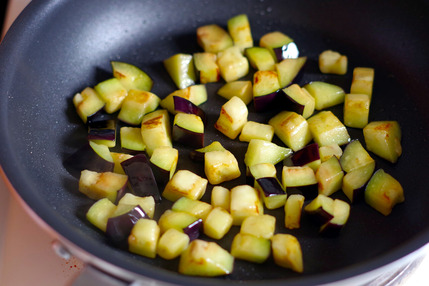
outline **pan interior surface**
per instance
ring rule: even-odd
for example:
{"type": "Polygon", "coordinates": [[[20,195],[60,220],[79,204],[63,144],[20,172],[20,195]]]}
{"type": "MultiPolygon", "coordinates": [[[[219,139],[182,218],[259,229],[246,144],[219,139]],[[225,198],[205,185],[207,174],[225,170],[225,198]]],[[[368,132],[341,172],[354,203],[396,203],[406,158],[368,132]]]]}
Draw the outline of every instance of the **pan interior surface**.
{"type": "MultiPolygon", "coordinates": [[[[67,0],[45,1],[33,0],[9,31],[0,47],[0,128],[2,135],[1,165],[20,197],[43,221],[76,246],[112,264],[136,274],[185,285],[194,284],[215,285],[224,280],[233,283],[247,282],[251,283],[300,285],[331,282],[360,274],[393,261],[423,246],[429,239],[429,197],[425,192],[429,182],[429,153],[427,149],[428,135],[429,85],[427,21],[428,6],[422,2],[404,3],[398,1],[252,1],[180,1],[137,1],[67,0]],[[370,120],[396,120],[401,124],[403,154],[395,165],[377,158],[377,168],[382,168],[400,181],[405,190],[405,203],[398,205],[389,217],[382,216],[365,204],[353,205],[349,222],[337,239],[317,236],[317,228],[307,226],[295,231],[281,230],[296,235],[301,242],[304,258],[305,273],[299,274],[277,267],[272,260],[260,265],[236,260],[234,273],[226,277],[211,279],[182,276],[176,273],[178,260],[147,259],[110,246],[103,235],[86,221],[85,212],[93,202],[78,192],[78,181],[62,165],[63,159],[78,149],[86,139],[85,129],[71,103],[74,94],[111,76],[110,60],[129,62],[141,68],[151,76],[155,83],[152,92],[163,98],[176,89],[162,65],[163,60],[177,53],[193,53],[201,50],[197,43],[195,31],[198,26],[215,23],[225,28],[228,18],[243,13],[248,15],[256,46],[261,35],[276,30],[281,31],[293,38],[302,55],[309,58],[298,81],[299,85],[318,80],[339,85],[349,92],[353,67],[374,67],[376,72],[370,120]],[[322,75],[318,70],[317,61],[319,53],[327,49],[337,50],[349,57],[349,69],[345,76],[322,75]]],[[[222,83],[208,84],[209,101],[201,106],[208,114],[208,127],[213,125],[225,100],[215,94],[222,83]]],[[[219,140],[243,162],[245,143],[227,139],[212,130],[206,136],[206,141],[219,140]]],[[[190,149],[183,148],[183,160],[179,159],[178,169],[190,169],[203,176],[203,169],[186,159],[190,149]]],[[[249,120],[266,120],[274,114],[250,113],[249,120]]],[[[222,246],[228,250],[235,232],[230,232],[222,246]]],[[[350,136],[363,141],[361,130],[351,129],[350,136]]],[[[245,184],[243,176],[225,186],[245,184]]],[[[273,211],[281,225],[281,211],[273,211]]],[[[333,112],[341,115],[341,107],[334,107],[333,112]]],[[[346,198],[341,194],[335,194],[339,198],[346,198]]]]}

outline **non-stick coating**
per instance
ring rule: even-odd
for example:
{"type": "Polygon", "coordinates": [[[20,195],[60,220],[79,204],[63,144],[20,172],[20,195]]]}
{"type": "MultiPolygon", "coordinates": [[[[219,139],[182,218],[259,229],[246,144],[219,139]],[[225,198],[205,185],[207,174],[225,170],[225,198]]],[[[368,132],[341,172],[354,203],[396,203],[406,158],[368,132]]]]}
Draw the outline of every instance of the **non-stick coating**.
{"type": "MultiPolygon", "coordinates": [[[[0,48],[0,96],[1,164],[10,181],[27,205],[57,232],[82,249],[106,261],[135,273],[185,285],[194,284],[215,285],[224,279],[232,283],[245,282],[263,285],[277,284],[300,285],[334,281],[359,274],[391,262],[424,245],[429,239],[429,197],[427,190],[429,183],[428,121],[429,61],[427,29],[429,10],[426,3],[418,1],[229,1],[146,1],[66,0],[44,1],[33,0],[11,29],[0,48]],[[74,94],[111,76],[110,60],[118,60],[135,64],[152,76],[155,82],[153,92],[163,98],[175,88],[162,66],[162,60],[178,52],[190,53],[201,51],[196,42],[195,30],[198,26],[215,23],[225,27],[229,17],[245,12],[249,17],[255,42],[265,33],[276,30],[282,31],[294,39],[303,55],[309,59],[298,82],[302,85],[313,80],[322,80],[340,85],[349,92],[352,69],[357,66],[375,67],[376,75],[370,120],[398,120],[403,130],[403,154],[396,165],[377,158],[377,166],[396,177],[404,187],[406,202],[396,207],[390,216],[385,217],[364,204],[353,205],[349,222],[338,238],[322,238],[317,233],[317,228],[305,221],[302,229],[294,231],[281,231],[296,234],[303,248],[305,270],[303,274],[297,274],[274,265],[271,259],[262,266],[236,260],[234,273],[226,278],[207,279],[181,276],[176,273],[177,261],[168,262],[161,259],[147,259],[110,246],[102,234],[86,221],[85,213],[92,201],[77,192],[77,178],[70,175],[61,162],[85,141],[85,130],[70,101],[74,94]],[[349,70],[346,76],[324,76],[317,70],[317,55],[325,49],[337,50],[349,57],[349,70]]],[[[224,100],[214,94],[221,83],[208,85],[210,97],[204,108],[209,115],[208,127],[212,125],[224,100]]],[[[242,162],[244,143],[230,140],[218,133],[211,131],[205,140],[221,140],[242,162]]],[[[183,161],[179,168],[189,168],[204,176],[201,167],[183,161]]],[[[256,115],[250,104],[251,120],[266,120],[269,114],[256,115]]],[[[352,137],[362,139],[361,130],[349,130],[352,137]]],[[[244,176],[225,186],[245,183],[244,176]]],[[[274,212],[278,217],[278,225],[282,223],[281,212],[274,212]]],[[[228,249],[233,231],[223,246],[228,249]]],[[[341,106],[333,109],[341,117],[341,106]]],[[[341,192],[335,196],[345,199],[341,192]]]]}

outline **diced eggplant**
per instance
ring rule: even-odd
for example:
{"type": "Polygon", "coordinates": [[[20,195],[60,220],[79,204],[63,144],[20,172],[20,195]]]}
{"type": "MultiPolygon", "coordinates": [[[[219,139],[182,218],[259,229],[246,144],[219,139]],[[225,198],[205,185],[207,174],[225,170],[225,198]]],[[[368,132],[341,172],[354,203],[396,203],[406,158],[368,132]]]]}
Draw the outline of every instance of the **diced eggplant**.
{"type": "Polygon", "coordinates": [[[182,232],[183,232],[184,227],[185,228],[193,223],[199,219],[196,217],[186,212],[178,211],[174,211],[170,209],[167,209],[160,217],[158,221],[158,223],[160,227],[161,233],[164,233],[169,229],[173,228],[182,232]]]}
{"type": "Polygon", "coordinates": [[[262,71],[265,70],[274,70],[275,68],[275,61],[268,49],[261,47],[249,47],[251,48],[246,48],[244,52],[245,56],[247,57],[251,66],[256,70],[262,71]]]}
{"type": "Polygon", "coordinates": [[[267,209],[275,209],[284,206],[287,198],[287,195],[284,189],[276,177],[264,177],[256,179],[255,189],[262,191],[262,197],[264,204],[267,209]]]}
{"type": "Polygon", "coordinates": [[[204,84],[212,82],[218,82],[220,79],[220,71],[219,67],[217,63],[217,57],[215,53],[209,53],[206,52],[202,53],[193,53],[195,67],[201,84],[204,84]]]}
{"type": "Polygon", "coordinates": [[[248,185],[238,185],[231,189],[231,193],[230,212],[233,218],[233,225],[241,225],[242,221],[247,217],[253,215],[260,215],[264,213],[263,205],[258,192],[256,189],[248,185]]]}
{"type": "Polygon", "coordinates": [[[240,233],[243,234],[254,235],[252,236],[260,237],[266,239],[271,239],[275,233],[276,221],[276,217],[268,214],[260,214],[262,215],[250,216],[245,218],[242,223],[240,229],[240,233]]]}
{"type": "Polygon", "coordinates": [[[343,55],[338,52],[330,50],[326,50],[319,54],[318,62],[320,71],[323,73],[328,74],[334,74],[343,75],[347,73],[347,67],[348,61],[347,56],[343,55]]]}
{"type": "Polygon", "coordinates": [[[249,166],[249,168],[248,168],[253,180],[255,180],[266,177],[276,177],[277,170],[274,164],[270,163],[259,163],[249,166]]]}
{"type": "Polygon", "coordinates": [[[218,25],[213,24],[198,27],[196,32],[197,34],[197,41],[200,46],[205,52],[214,53],[218,53],[228,48],[233,46],[233,41],[231,37],[226,30],[218,25]]]}
{"type": "Polygon", "coordinates": [[[190,214],[191,214],[199,219],[205,220],[208,215],[211,211],[213,207],[213,206],[208,203],[202,201],[196,200],[191,199],[186,197],[182,197],[175,202],[174,203],[171,208],[174,211],[179,211],[186,212],[190,214]]]}
{"type": "Polygon", "coordinates": [[[271,125],[267,124],[260,123],[253,121],[247,121],[243,127],[243,128],[240,134],[239,139],[241,141],[248,142],[252,139],[259,139],[268,141],[272,141],[272,139],[274,135],[274,129],[271,125]]]}
{"type": "Polygon", "coordinates": [[[195,148],[202,148],[204,145],[204,124],[202,120],[198,115],[185,113],[177,113],[174,118],[172,130],[172,139],[174,142],[178,142],[187,146],[195,148]]]}
{"type": "Polygon", "coordinates": [[[274,31],[266,34],[261,37],[259,42],[259,46],[269,49],[275,59],[279,62],[287,58],[296,58],[300,55],[296,46],[296,45],[290,37],[279,31],[274,31]]]}
{"type": "Polygon", "coordinates": [[[368,94],[371,100],[373,89],[373,87],[375,72],[373,68],[365,67],[355,67],[353,71],[353,76],[352,83],[350,89],[350,93],[361,94],[368,94]]]}
{"type": "Polygon", "coordinates": [[[295,236],[288,234],[283,234],[279,233],[274,235],[271,241],[273,257],[276,264],[282,267],[287,268],[299,273],[302,273],[304,269],[303,262],[303,258],[301,246],[298,240],[295,236]]]}
{"type": "Polygon", "coordinates": [[[128,178],[126,175],[118,174],[111,172],[103,172],[101,173],[88,170],[82,170],[81,175],[79,181],[79,191],[84,194],[91,199],[98,200],[102,198],[107,198],[113,202],[115,202],[117,197],[118,192],[126,188],[127,186],[128,178]]]}
{"type": "Polygon", "coordinates": [[[172,147],[166,146],[155,148],[151,157],[150,156],[150,161],[153,173],[158,185],[158,189],[163,189],[167,183],[173,176],[176,170],[178,162],[179,154],[178,150],[172,147]]]}
{"type": "Polygon", "coordinates": [[[220,186],[214,186],[211,193],[211,204],[214,208],[219,207],[223,208],[224,209],[229,212],[230,208],[230,192],[227,188],[220,186]]]}
{"type": "Polygon", "coordinates": [[[143,142],[146,146],[146,151],[149,156],[152,156],[153,151],[158,147],[165,146],[172,147],[171,133],[171,129],[169,116],[168,111],[164,109],[160,109],[145,115],[143,118],[141,126],[141,133],[143,142]]]}
{"type": "MultiPolygon", "coordinates": [[[[127,206],[125,213],[120,213],[116,214],[108,219],[106,227],[106,235],[109,241],[114,245],[120,247],[126,247],[128,244],[128,237],[130,234],[133,227],[137,222],[139,220],[148,217],[144,211],[141,207],[137,205],[138,206],[127,206]]],[[[122,211],[117,209],[115,213],[122,211]]]]}
{"type": "Polygon", "coordinates": [[[227,251],[214,242],[209,242],[197,239],[190,243],[187,249],[181,254],[179,264],[178,272],[185,275],[200,276],[204,276],[209,277],[227,275],[232,273],[234,265],[234,257],[227,251]]]}
{"type": "Polygon", "coordinates": [[[368,123],[370,103],[370,97],[366,94],[346,94],[344,103],[343,116],[344,124],[349,127],[356,128],[364,128],[368,123]]]}
{"type": "Polygon", "coordinates": [[[226,150],[221,144],[219,141],[213,141],[213,142],[206,146],[195,150],[192,150],[190,153],[190,158],[195,161],[199,161],[202,162],[204,161],[205,153],[212,151],[222,151],[226,150]]]}
{"type": "Polygon", "coordinates": [[[128,177],[129,183],[132,190],[135,195],[144,197],[145,196],[153,196],[156,202],[160,202],[161,198],[160,193],[158,189],[156,181],[151,168],[150,163],[145,154],[137,154],[131,158],[122,162],[121,164],[124,170],[128,177]]]}
{"type": "Polygon", "coordinates": [[[405,201],[403,188],[402,187],[398,180],[397,180],[392,176],[384,171],[383,169],[378,169],[373,175],[367,185],[365,189],[365,199],[366,203],[381,213],[386,216],[390,214],[394,206],[405,201]]]}
{"type": "Polygon", "coordinates": [[[237,233],[234,238],[231,245],[231,255],[238,259],[240,259],[252,262],[261,264],[267,260],[271,253],[271,244],[270,240],[262,237],[258,237],[249,234],[237,233]]]}
{"type": "Polygon", "coordinates": [[[176,258],[187,248],[190,241],[188,235],[174,228],[170,228],[162,234],[158,241],[157,250],[157,254],[164,259],[169,260],[176,258]]]}
{"type": "Polygon", "coordinates": [[[305,89],[314,97],[315,101],[315,110],[321,110],[343,103],[345,98],[345,93],[343,89],[339,86],[325,82],[319,81],[314,81],[307,84],[302,87],[305,89]]]}
{"type": "Polygon", "coordinates": [[[99,122],[95,125],[89,126],[87,139],[92,141],[95,143],[105,145],[109,147],[115,147],[116,143],[116,120],[111,119],[104,122],[99,122]]]}
{"type": "Polygon", "coordinates": [[[246,57],[242,55],[240,48],[237,46],[231,46],[218,54],[218,58],[217,62],[220,69],[221,76],[226,82],[230,82],[235,81],[247,75],[249,71],[249,63],[246,57]]]}
{"type": "Polygon", "coordinates": [[[203,220],[200,218],[195,221],[187,226],[183,228],[183,232],[189,236],[190,240],[191,241],[192,241],[199,238],[201,230],[202,230],[203,220]]]}
{"type": "Polygon", "coordinates": [[[326,223],[331,220],[334,216],[333,205],[334,207],[334,199],[323,194],[319,194],[316,198],[312,200],[309,204],[304,207],[304,212],[314,221],[318,224],[322,225],[326,223]]]}
{"type": "Polygon", "coordinates": [[[317,170],[321,163],[320,155],[319,150],[319,145],[316,143],[312,143],[299,150],[292,154],[291,159],[292,163],[293,161],[294,166],[308,166],[312,168],[313,170],[317,170]]]}
{"type": "Polygon", "coordinates": [[[323,162],[329,159],[330,157],[335,156],[339,159],[340,159],[343,153],[343,151],[341,147],[337,144],[330,144],[332,145],[320,146],[319,149],[319,153],[321,161],[322,162],[323,162]]]}
{"type": "Polygon", "coordinates": [[[139,205],[150,219],[153,219],[155,212],[155,201],[153,197],[152,196],[148,196],[142,197],[134,195],[130,193],[126,193],[119,199],[117,204],[118,208],[122,206],[123,205],[130,205],[134,206],[139,205]]]}
{"type": "Polygon", "coordinates": [[[106,112],[111,114],[119,110],[121,106],[123,101],[127,95],[128,91],[120,82],[117,78],[111,78],[97,84],[94,88],[106,104],[105,104],[104,108],[106,112]]]}
{"type": "Polygon", "coordinates": [[[114,165],[113,172],[116,173],[125,175],[125,173],[121,165],[121,161],[122,162],[133,157],[133,155],[125,153],[111,152],[111,154],[113,161],[114,165]]]}
{"type": "Polygon", "coordinates": [[[121,108],[118,115],[118,119],[128,124],[133,125],[137,125],[141,124],[144,115],[153,111],[156,110],[160,103],[161,99],[156,95],[148,91],[131,89],[133,90],[128,90],[128,94],[122,103],[121,108]]]}
{"type": "Polygon", "coordinates": [[[276,101],[280,86],[277,72],[268,70],[262,70],[260,71],[256,71],[253,76],[253,97],[254,107],[256,112],[262,112],[267,110],[273,106],[276,101]]]}
{"type": "Polygon", "coordinates": [[[86,217],[88,221],[99,229],[104,232],[106,231],[107,222],[110,216],[111,217],[112,216],[116,209],[116,205],[113,203],[107,198],[104,198],[97,201],[93,204],[91,206],[88,210],[86,214],[86,217]]]}
{"type": "Polygon", "coordinates": [[[273,50],[278,62],[282,61],[282,60],[291,58],[294,59],[299,57],[299,51],[297,46],[296,43],[292,42],[291,43],[284,45],[280,47],[274,47],[273,50]]]}
{"type": "Polygon", "coordinates": [[[274,128],[274,132],[285,145],[296,151],[301,149],[309,143],[313,138],[311,133],[309,127],[307,120],[301,115],[295,112],[289,111],[282,111],[270,119],[268,123],[274,128]]]}
{"type": "Polygon", "coordinates": [[[314,115],[307,120],[309,127],[311,133],[315,142],[320,146],[325,146],[333,144],[344,145],[350,141],[350,136],[347,129],[344,125],[332,112],[333,111],[322,111],[314,115]]]}
{"type": "Polygon", "coordinates": [[[238,80],[236,81],[231,81],[224,84],[217,92],[217,94],[227,99],[228,100],[235,96],[239,97],[247,106],[252,100],[253,98],[253,89],[252,82],[250,81],[242,81],[238,80]]]}
{"type": "Polygon", "coordinates": [[[363,201],[364,197],[364,192],[366,185],[371,177],[375,169],[375,163],[371,164],[368,164],[359,168],[355,169],[347,174],[343,177],[342,187],[343,193],[347,196],[351,203],[355,203],[361,201],[363,201]]]}
{"type": "MultiPolygon", "coordinates": [[[[176,90],[169,94],[165,98],[161,100],[160,104],[163,108],[168,110],[171,114],[175,114],[181,110],[176,111],[175,102],[174,98],[179,97],[183,98],[191,102],[195,105],[198,106],[207,101],[207,91],[206,86],[202,84],[194,85],[185,88],[176,90]]],[[[189,112],[184,112],[187,113],[189,112]]]]}
{"type": "Polygon", "coordinates": [[[102,109],[87,117],[87,122],[86,122],[88,127],[100,128],[101,127],[106,125],[104,124],[110,120],[116,120],[115,116],[116,115],[107,113],[104,109],[102,109]]]}
{"type": "Polygon", "coordinates": [[[321,227],[319,233],[326,236],[335,236],[339,235],[340,232],[346,223],[349,217],[350,213],[350,205],[347,203],[341,200],[337,199],[335,199],[333,203],[333,218],[329,221],[323,225],[321,227]]]}
{"type": "Polygon", "coordinates": [[[208,180],[199,176],[196,174],[188,170],[178,170],[173,176],[164,189],[162,196],[168,200],[173,202],[177,201],[180,197],[186,197],[191,199],[198,200],[204,195],[208,182],[208,180]]]}
{"type": "Polygon", "coordinates": [[[240,133],[243,127],[247,121],[248,114],[248,110],[246,104],[238,97],[234,96],[224,104],[221,108],[220,114],[214,126],[215,128],[226,136],[231,139],[235,139],[240,133]]]}
{"type": "Polygon", "coordinates": [[[103,109],[105,103],[93,88],[87,87],[79,93],[75,94],[73,98],[73,103],[79,116],[85,124],[87,123],[87,119],[92,115],[103,109]]]}
{"type": "Polygon", "coordinates": [[[157,253],[157,246],[160,234],[160,229],[156,221],[151,219],[140,219],[134,225],[128,238],[128,250],[133,253],[147,257],[151,258],[155,258],[157,253]]]}
{"type": "Polygon", "coordinates": [[[305,198],[303,195],[297,194],[292,194],[294,195],[289,195],[286,201],[284,209],[285,213],[285,218],[284,223],[286,228],[289,229],[296,229],[300,228],[301,224],[301,219],[302,209],[304,204],[305,198]]]}
{"type": "Polygon", "coordinates": [[[153,81],[149,75],[139,68],[134,65],[128,63],[116,61],[111,61],[113,76],[118,79],[123,86],[129,91],[133,89],[135,90],[150,91],[153,85],[153,81]]]}
{"type": "Polygon", "coordinates": [[[317,184],[317,181],[314,170],[308,166],[283,166],[282,173],[282,183],[285,188],[292,187],[296,187],[307,186],[317,184]]]}
{"type": "Polygon", "coordinates": [[[181,112],[189,114],[193,114],[198,116],[202,119],[203,123],[206,123],[206,116],[204,111],[188,99],[178,96],[173,96],[174,106],[175,111],[177,112],[181,112]]]}
{"type": "Polygon", "coordinates": [[[318,182],[318,190],[319,194],[323,194],[329,196],[341,189],[344,175],[344,171],[342,170],[341,165],[338,159],[334,156],[322,163],[320,165],[316,172],[316,178],[318,182]]]}
{"type": "Polygon", "coordinates": [[[293,82],[293,81],[297,76],[303,67],[307,60],[307,57],[299,57],[297,58],[288,58],[281,61],[275,65],[275,69],[278,75],[280,86],[280,88],[284,88],[293,82]]]}
{"type": "Polygon", "coordinates": [[[216,239],[222,239],[231,228],[232,226],[233,219],[231,215],[227,210],[222,207],[214,207],[210,212],[205,219],[203,224],[203,228],[204,234],[210,237],[216,239]]]}
{"type": "Polygon", "coordinates": [[[140,152],[145,150],[146,149],[146,145],[144,144],[143,139],[141,133],[141,128],[137,127],[130,127],[124,126],[120,128],[120,136],[121,148],[128,151],[133,152],[140,152]]]}
{"type": "Polygon", "coordinates": [[[298,84],[293,84],[283,89],[279,93],[279,95],[282,96],[285,107],[283,107],[287,110],[294,111],[302,116],[306,119],[310,117],[314,113],[315,105],[315,99],[308,93],[306,89],[301,88],[298,84]]]}
{"type": "Polygon", "coordinates": [[[88,142],[75,152],[66,158],[63,163],[64,167],[75,177],[79,177],[82,170],[87,169],[92,171],[101,172],[112,172],[114,168],[113,158],[108,147],[104,145],[97,144],[93,142],[88,142]]]}
{"type": "Polygon", "coordinates": [[[223,151],[213,151],[205,153],[204,162],[204,168],[205,174],[210,184],[215,185],[238,178],[241,174],[237,159],[235,157],[229,150],[225,150],[223,151]]]}
{"type": "Polygon", "coordinates": [[[194,69],[193,55],[189,54],[178,53],[168,58],[163,61],[164,66],[171,78],[175,84],[179,89],[183,89],[195,84],[196,80],[195,67],[194,69]]]}
{"type": "Polygon", "coordinates": [[[250,25],[249,20],[246,14],[241,14],[234,16],[227,21],[227,25],[228,31],[233,41],[234,45],[239,47],[243,51],[245,49],[253,46],[253,39],[250,25]]]}
{"type": "Polygon", "coordinates": [[[371,152],[392,163],[396,163],[398,159],[402,155],[401,134],[401,129],[399,123],[396,121],[373,121],[368,124],[363,130],[364,138],[367,150],[371,152]]]}
{"type": "Polygon", "coordinates": [[[347,144],[344,150],[343,154],[340,158],[340,163],[343,170],[347,173],[359,168],[363,167],[367,165],[375,165],[375,161],[369,154],[362,145],[359,140],[356,139],[347,144]]]}
{"type": "Polygon", "coordinates": [[[271,163],[275,165],[283,160],[292,153],[292,150],[288,148],[280,146],[274,143],[268,141],[257,139],[252,139],[249,143],[245,156],[244,160],[245,164],[249,167],[256,164],[263,163],[271,163]]]}

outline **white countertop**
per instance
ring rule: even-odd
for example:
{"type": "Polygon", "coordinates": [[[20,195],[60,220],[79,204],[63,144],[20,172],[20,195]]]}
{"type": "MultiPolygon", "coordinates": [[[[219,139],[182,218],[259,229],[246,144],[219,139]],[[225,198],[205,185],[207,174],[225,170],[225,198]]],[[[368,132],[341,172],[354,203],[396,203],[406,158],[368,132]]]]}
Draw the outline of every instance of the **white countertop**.
{"type": "MultiPolygon", "coordinates": [[[[83,266],[82,262],[73,256],[68,260],[61,258],[53,251],[52,246],[53,238],[46,233],[41,227],[34,222],[17,201],[9,192],[0,176],[0,285],[13,286],[35,285],[54,286],[69,285],[76,275],[78,275],[83,266]]],[[[429,284],[429,254],[424,259],[418,268],[413,273],[399,285],[403,286],[416,286],[429,284]]],[[[15,18],[31,0],[9,0],[9,6],[7,12],[5,26],[5,30],[7,30],[15,18]]]]}

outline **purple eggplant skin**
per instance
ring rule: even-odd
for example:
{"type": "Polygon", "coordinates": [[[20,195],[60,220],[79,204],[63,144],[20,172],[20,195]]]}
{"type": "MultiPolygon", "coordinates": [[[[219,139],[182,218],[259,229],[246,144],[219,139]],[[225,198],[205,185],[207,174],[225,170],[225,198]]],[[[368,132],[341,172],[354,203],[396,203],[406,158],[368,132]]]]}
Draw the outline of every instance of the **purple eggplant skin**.
{"type": "Polygon", "coordinates": [[[170,170],[167,170],[163,169],[156,165],[151,162],[150,161],[150,165],[159,189],[159,190],[163,190],[170,179],[170,170]]]}
{"type": "Polygon", "coordinates": [[[297,151],[291,156],[292,163],[296,166],[303,166],[307,164],[320,159],[319,147],[317,143],[312,143],[297,151]]]}
{"type": "Polygon", "coordinates": [[[204,162],[205,152],[201,152],[196,150],[193,150],[189,152],[190,159],[197,162],[204,162]]]}
{"type": "Polygon", "coordinates": [[[138,196],[153,196],[156,203],[161,202],[161,196],[149,161],[145,154],[137,154],[131,158],[121,162],[121,166],[122,166],[126,174],[133,193],[138,196]]]}
{"type": "Polygon", "coordinates": [[[265,197],[268,197],[278,195],[284,195],[285,193],[281,185],[277,179],[273,177],[264,177],[262,178],[256,179],[257,182],[260,186],[264,193],[265,197]]]}
{"type": "Polygon", "coordinates": [[[306,212],[306,213],[311,220],[315,223],[319,225],[322,225],[330,221],[333,217],[333,215],[322,208],[324,207],[319,207],[319,208],[311,212],[306,212]]]}
{"type": "Polygon", "coordinates": [[[107,122],[110,120],[115,120],[115,118],[113,114],[109,114],[102,109],[101,109],[90,116],[87,117],[87,126],[93,128],[103,128],[107,127],[107,122]]]}
{"type": "Polygon", "coordinates": [[[183,228],[184,233],[188,235],[190,240],[191,241],[196,239],[199,238],[201,231],[203,223],[202,219],[199,219],[189,225],[187,227],[183,228]]]}
{"type": "Polygon", "coordinates": [[[190,114],[194,114],[198,116],[202,119],[203,123],[206,124],[206,116],[204,111],[192,102],[182,97],[178,96],[173,96],[174,104],[175,111],[190,114]]]}
{"type": "Polygon", "coordinates": [[[277,90],[273,92],[265,95],[260,96],[256,96],[253,98],[254,108],[256,112],[262,112],[270,110],[270,109],[276,105],[278,96],[279,90],[277,90]]]}
{"type": "Polygon", "coordinates": [[[278,102],[279,106],[282,106],[282,108],[289,111],[293,111],[301,115],[303,114],[305,106],[297,102],[289,96],[282,90],[279,90],[278,98],[278,102]]]}
{"type": "Polygon", "coordinates": [[[337,237],[340,233],[344,226],[344,225],[328,222],[325,225],[320,228],[320,230],[319,234],[326,237],[337,237]]]}
{"type": "Polygon", "coordinates": [[[121,215],[109,218],[107,222],[106,235],[109,241],[114,245],[120,247],[127,248],[128,244],[128,237],[130,234],[133,227],[138,220],[143,218],[147,218],[147,215],[141,207],[140,208],[139,204],[126,213],[121,215]]]}
{"type": "Polygon", "coordinates": [[[278,62],[280,62],[285,59],[290,58],[298,58],[299,56],[299,51],[297,45],[293,42],[289,43],[289,44],[281,46],[282,47],[273,48],[274,53],[276,56],[278,62]]]}
{"type": "MultiPolygon", "coordinates": [[[[305,201],[310,201],[314,199],[318,196],[318,184],[315,184],[311,185],[295,187],[295,189],[305,197],[305,201]]],[[[289,194],[289,189],[291,188],[288,188],[288,196],[289,194]]]]}
{"type": "Polygon", "coordinates": [[[97,172],[113,172],[114,167],[114,163],[105,160],[97,154],[89,144],[88,142],[75,152],[69,156],[63,161],[63,165],[68,171],[72,175],[77,178],[80,178],[81,171],[85,169],[97,172]]]}
{"type": "Polygon", "coordinates": [[[189,147],[196,148],[200,148],[204,147],[204,133],[199,133],[188,130],[182,127],[177,125],[173,125],[172,132],[172,141],[177,142],[189,147]]]}
{"type": "Polygon", "coordinates": [[[116,140],[116,131],[113,129],[95,129],[91,128],[88,133],[88,140],[107,140],[112,141],[116,140]]]}

